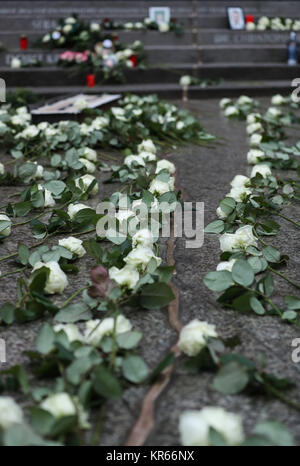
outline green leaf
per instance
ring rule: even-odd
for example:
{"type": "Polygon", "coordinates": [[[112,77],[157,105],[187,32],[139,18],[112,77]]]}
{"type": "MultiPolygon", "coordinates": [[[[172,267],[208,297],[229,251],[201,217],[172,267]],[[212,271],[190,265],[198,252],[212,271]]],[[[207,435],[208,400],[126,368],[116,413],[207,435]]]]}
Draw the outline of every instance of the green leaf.
{"type": "Polygon", "coordinates": [[[0,308],[0,322],[3,322],[7,324],[8,325],[14,322],[15,314],[15,306],[10,303],[4,303],[0,308]]]}
{"type": "Polygon", "coordinates": [[[256,314],[263,315],[265,314],[265,310],[262,304],[261,303],[255,296],[251,297],[250,302],[251,307],[256,314]]]}
{"type": "Polygon", "coordinates": [[[30,416],[31,424],[35,431],[40,433],[42,435],[48,435],[50,432],[55,421],[55,418],[47,411],[37,406],[35,406],[30,409],[30,416]]]}
{"type": "Polygon", "coordinates": [[[282,316],[282,319],[287,320],[292,320],[296,319],[297,315],[297,313],[296,312],[292,310],[287,310],[289,311],[285,311],[282,316]]]}
{"type": "Polygon", "coordinates": [[[55,320],[59,322],[66,323],[73,323],[79,321],[83,321],[91,319],[92,315],[86,303],[80,302],[72,304],[71,304],[65,307],[58,312],[55,316],[55,320]]]}
{"type": "Polygon", "coordinates": [[[30,292],[37,292],[39,293],[44,291],[45,285],[48,277],[50,273],[50,269],[47,267],[41,267],[33,272],[31,275],[29,288],[30,292]]]}
{"type": "Polygon", "coordinates": [[[57,180],[53,180],[46,183],[45,184],[45,188],[49,190],[54,196],[58,196],[65,190],[66,186],[66,185],[63,181],[57,180]]]}
{"type": "Polygon", "coordinates": [[[102,258],[102,250],[99,244],[100,243],[97,243],[95,239],[91,238],[91,239],[83,241],[83,246],[89,256],[96,260],[97,263],[100,263],[102,258]]]}
{"type": "Polygon", "coordinates": [[[256,425],[254,429],[254,433],[261,435],[265,437],[271,441],[275,446],[294,446],[294,442],[292,436],[288,430],[284,425],[277,421],[266,421],[260,423],[256,425]]]}
{"type": "Polygon", "coordinates": [[[227,197],[220,201],[219,205],[224,213],[228,215],[234,210],[236,206],[236,202],[233,198],[229,197],[227,197]]]}
{"type": "Polygon", "coordinates": [[[213,383],[213,387],[218,391],[226,395],[230,395],[235,394],[240,392],[248,385],[249,379],[247,368],[237,362],[233,361],[222,366],[214,379],[213,383]]]}
{"type": "Polygon", "coordinates": [[[232,277],[235,282],[241,285],[249,287],[253,282],[254,278],[254,272],[252,268],[248,262],[244,260],[238,259],[234,264],[232,268],[232,277]]]}
{"type": "Polygon", "coordinates": [[[128,355],[123,359],[122,366],[122,370],[124,377],[128,380],[133,383],[141,383],[147,378],[148,374],[148,368],[146,364],[140,356],[136,355],[128,355]]]}
{"type": "Polygon", "coordinates": [[[168,284],[164,283],[155,283],[151,284],[146,284],[142,289],[140,300],[141,305],[147,309],[155,309],[159,308],[164,307],[170,303],[175,297],[171,288],[168,284]]]}
{"type": "Polygon", "coordinates": [[[291,309],[296,310],[300,309],[300,299],[292,296],[286,296],[285,298],[285,302],[288,308],[291,309]]]}
{"type": "Polygon", "coordinates": [[[131,349],[137,346],[142,337],[142,333],[137,331],[131,331],[123,333],[117,335],[116,340],[119,347],[125,349],[131,349]]]}
{"type": "Polygon", "coordinates": [[[121,397],[122,393],[122,388],[119,381],[115,375],[107,368],[102,364],[97,367],[94,373],[94,379],[93,388],[97,393],[105,398],[117,398],[121,397]]]}
{"type": "Polygon", "coordinates": [[[231,286],[233,285],[232,274],[228,271],[224,270],[222,271],[218,271],[210,272],[205,275],[203,279],[204,283],[210,290],[215,291],[222,291],[227,289],[231,286]]]}
{"type": "Polygon", "coordinates": [[[49,323],[45,323],[40,330],[37,336],[36,343],[37,348],[40,353],[44,354],[48,354],[54,347],[53,343],[55,338],[55,333],[52,327],[49,323]]]}
{"type": "Polygon", "coordinates": [[[205,227],[204,232],[207,233],[211,234],[212,233],[222,233],[224,229],[224,222],[221,220],[217,220],[210,223],[205,227]]]}
{"type": "Polygon", "coordinates": [[[264,257],[268,262],[275,263],[279,261],[281,256],[280,252],[277,249],[272,246],[267,246],[263,248],[262,251],[264,257]]]}

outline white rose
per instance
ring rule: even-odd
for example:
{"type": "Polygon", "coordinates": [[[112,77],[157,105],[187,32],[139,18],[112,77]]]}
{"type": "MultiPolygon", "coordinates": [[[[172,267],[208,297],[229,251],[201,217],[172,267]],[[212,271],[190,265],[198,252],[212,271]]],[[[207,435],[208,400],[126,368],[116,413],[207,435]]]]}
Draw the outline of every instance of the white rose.
{"type": "Polygon", "coordinates": [[[184,127],[185,126],[183,122],[182,121],[178,121],[176,124],[176,129],[179,131],[181,131],[184,127]]]}
{"type": "Polygon", "coordinates": [[[227,218],[227,216],[228,214],[223,211],[220,205],[216,210],[216,215],[217,213],[218,218],[223,219],[227,218]]]}
{"type": "Polygon", "coordinates": [[[278,109],[274,107],[269,107],[267,111],[267,114],[271,115],[272,117],[276,118],[282,115],[282,114],[281,110],[278,109]]]}
{"type": "Polygon", "coordinates": [[[22,62],[19,58],[15,57],[13,58],[12,59],[10,64],[11,68],[16,69],[21,68],[22,64],[22,62]]]}
{"type": "Polygon", "coordinates": [[[95,164],[84,158],[79,158],[79,161],[83,164],[87,171],[87,173],[91,174],[95,172],[96,168],[95,164]]]}
{"type": "Polygon", "coordinates": [[[51,414],[56,418],[61,418],[63,417],[76,415],[77,411],[76,412],[76,407],[72,399],[68,393],[61,393],[53,394],[46,398],[40,405],[43,410],[47,411],[51,414]]]}
{"type": "Polygon", "coordinates": [[[234,106],[233,105],[231,106],[226,106],[225,110],[224,111],[225,116],[229,117],[231,116],[238,115],[239,113],[238,109],[234,106]]]}
{"type": "Polygon", "coordinates": [[[255,175],[258,173],[260,174],[265,178],[271,175],[273,175],[269,166],[265,164],[256,164],[252,169],[251,174],[251,178],[256,176],[255,175]]]}
{"type": "Polygon", "coordinates": [[[155,173],[157,174],[162,170],[167,169],[168,171],[171,175],[175,173],[176,169],[174,164],[167,160],[163,159],[158,161],[156,171],[155,173]]]}
{"type": "Polygon", "coordinates": [[[74,104],[75,107],[79,110],[83,110],[87,108],[88,108],[88,102],[83,98],[77,98],[77,99],[74,104]]]}
{"type": "Polygon", "coordinates": [[[89,208],[90,207],[86,205],[81,203],[77,203],[79,204],[70,204],[68,207],[68,214],[71,220],[72,219],[75,217],[75,216],[80,210],[89,208]]]}
{"type": "Polygon", "coordinates": [[[242,202],[247,195],[251,194],[251,189],[244,187],[233,187],[227,195],[227,196],[232,198],[236,201],[238,202],[242,202]]]}
{"type": "Polygon", "coordinates": [[[195,356],[206,346],[207,340],[211,337],[216,337],[218,336],[214,325],[209,324],[203,320],[202,322],[197,319],[194,319],[188,324],[183,327],[180,332],[178,346],[183,352],[189,356],[195,356]]]}
{"type": "Polygon", "coordinates": [[[133,23],[132,22],[128,22],[124,24],[124,28],[127,29],[133,29],[133,23]]]}
{"type": "Polygon", "coordinates": [[[262,151],[258,149],[251,149],[247,154],[247,160],[249,164],[255,164],[260,161],[260,160],[265,158],[265,153],[262,151]]]}
{"type": "Polygon", "coordinates": [[[247,96],[243,95],[238,98],[237,103],[240,105],[249,104],[253,102],[253,99],[247,96]]]}
{"type": "Polygon", "coordinates": [[[93,120],[92,125],[93,128],[99,130],[108,126],[109,122],[109,119],[105,117],[100,116],[98,117],[97,117],[93,120]]]}
{"type": "Polygon", "coordinates": [[[92,32],[96,32],[100,30],[100,25],[97,23],[91,23],[90,25],[90,29],[92,32]]]}
{"type": "Polygon", "coordinates": [[[250,145],[251,147],[255,147],[260,146],[258,145],[262,142],[262,138],[263,138],[261,134],[257,134],[255,133],[251,135],[250,140],[250,145]]]}
{"type": "Polygon", "coordinates": [[[155,178],[151,183],[149,189],[149,190],[152,194],[160,196],[161,195],[167,192],[168,192],[172,191],[174,188],[173,183],[174,183],[174,179],[170,178],[169,182],[165,182],[157,179],[155,178]]]}
{"type": "Polygon", "coordinates": [[[94,346],[98,346],[104,336],[108,336],[113,334],[115,328],[116,335],[130,331],[132,328],[132,324],[127,318],[122,315],[118,315],[116,320],[112,317],[106,318],[101,321],[98,319],[86,321],[86,328],[84,338],[85,342],[94,346]]]}
{"type": "Polygon", "coordinates": [[[241,249],[241,250],[245,249],[249,246],[257,246],[257,240],[253,234],[253,230],[251,225],[247,225],[240,228],[233,234],[225,233],[220,236],[220,249],[224,252],[231,252],[235,249],[241,249]]]}
{"type": "Polygon", "coordinates": [[[5,172],[5,168],[3,163],[0,163],[0,175],[3,175],[5,172]]]}
{"type": "Polygon", "coordinates": [[[143,158],[137,155],[128,155],[124,160],[124,164],[131,168],[132,164],[142,166],[144,167],[145,166],[145,162],[143,158]]]}
{"type": "Polygon", "coordinates": [[[68,284],[68,280],[66,274],[62,270],[59,265],[56,261],[51,261],[44,263],[40,261],[35,264],[33,268],[32,273],[37,270],[43,267],[47,267],[50,271],[49,275],[46,281],[44,292],[47,294],[53,294],[57,293],[62,294],[65,288],[68,284]]]}
{"type": "Polygon", "coordinates": [[[132,267],[128,265],[127,265],[122,268],[123,269],[119,269],[116,267],[111,267],[109,270],[109,274],[110,278],[117,282],[120,286],[125,286],[129,288],[129,289],[133,289],[139,280],[139,273],[132,267]]]}
{"type": "Polygon", "coordinates": [[[33,178],[36,179],[41,179],[43,176],[44,169],[42,165],[38,165],[37,162],[33,162],[37,165],[36,171],[33,178]]]}
{"type": "Polygon", "coordinates": [[[115,118],[124,121],[126,121],[125,114],[125,110],[123,108],[117,107],[113,107],[112,106],[111,111],[115,118]]]}
{"type": "Polygon", "coordinates": [[[145,248],[152,248],[153,246],[154,239],[152,234],[150,230],[146,228],[138,231],[134,235],[132,238],[132,242],[133,248],[135,248],[141,246],[145,248]]]}
{"type": "Polygon", "coordinates": [[[78,328],[75,324],[71,323],[67,324],[58,324],[54,326],[54,331],[57,333],[63,330],[67,336],[69,342],[71,343],[74,341],[82,341],[83,337],[80,332],[78,328]]]}
{"type": "Polygon", "coordinates": [[[285,99],[282,95],[278,94],[277,94],[273,96],[271,100],[272,105],[283,105],[285,103],[285,99]]]}
{"type": "Polygon", "coordinates": [[[246,25],[246,30],[251,31],[255,30],[256,28],[256,26],[254,22],[247,22],[246,25]]]}
{"type": "Polygon", "coordinates": [[[180,415],[179,428],[181,443],[184,446],[210,446],[210,437],[209,439],[210,428],[212,428],[222,435],[228,444],[232,446],[241,444],[244,440],[244,433],[242,423],[240,416],[226,411],[222,408],[218,407],[206,407],[199,411],[195,410],[189,410],[185,411],[180,415]]]}
{"type": "Polygon", "coordinates": [[[263,25],[266,27],[268,27],[270,23],[270,21],[268,17],[264,16],[262,17],[260,17],[258,21],[258,24],[263,25]]]}
{"type": "Polygon", "coordinates": [[[85,146],[83,156],[84,157],[90,161],[95,162],[97,162],[97,152],[95,150],[85,146]]]}
{"type": "Polygon", "coordinates": [[[232,100],[228,98],[225,98],[221,99],[221,100],[219,104],[222,109],[223,109],[227,106],[232,104],[232,100]]]}
{"type": "Polygon", "coordinates": [[[16,424],[21,424],[24,422],[23,411],[14,400],[13,398],[6,396],[0,396],[0,426],[3,430],[7,430],[12,426],[16,424]]]}
{"type": "Polygon", "coordinates": [[[257,122],[261,117],[262,116],[258,113],[251,113],[247,115],[246,120],[248,124],[252,124],[257,122]]]}
{"type": "Polygon", "coordinates": [[[75,237],[70,236],[70,237],[58,240],[60,241],[57,243],[70,251],[79,257],[82,257],[86,252],[83,246],[82,245],[83,241],[75,237]]]}
{"type": "Polygon", "coordinates": [[[0,214],[0,227],[1,225],[1,221],[9,222],[9,224],[6,228],[1,231],[0,230],[0,235],[5,236],[9,236],[11,232],[11,225],[12,223],[10,219],[7,215],[3,214],[0,214]]]}
{"type": "Polygon", "coordinates": [[[248,184],[250,183],[250,179],[247,177],[243,175],[236,175],[230,183],[233,188],[237,188],[244,187],[248,184]]]}
{"type": "Polygon", "coordinates": [[[124,262],[133,267],[137,267],[142,266],[140,267],[145,268],[147,266],[151,259],[155,259],[158,268],[162,261],[162,259],[156,256],[151,248],[147,247],[138,246],[137,248],[132,249],[132,251],[124,258],[124,262]]]}
{"type": "Polygon", "coordinates": [[[162,32],[168,32],[170,28],[168,23],[165,23],[163,22],[159,24],[159,31],[162,32]]]}
{"type": "Polygon", "coordinates": [[[149,162],[156,161],[157,159],[156,155],[154,153],[150,152],[143,151],[139,153],[139,157],[141,157],[145,162],[149,162]]]}
{"type": "Polygon", "coordinates": [[[246,129],[247,133],[248,134],[250,135],[254,133],[263,132],[263,127],[261,123],[259,122],[255,123],[253,123],[248,125],[246,129]]]}
{"type": "Polygon", "coordinates": [[[216,269],[218,271],[226,270],[231,272],[233,266],[236,261],[236,259],[232,259],[229,261],[224,261],[219,263],[216,269]]]}
{"type": "Polygon", "coordinates": [[[138,145],[137,149],[139,154],[144,151],[146,152],[150,152],[151,153],[156,154],[157,150],[152,140],[150,139],[146,140],[143,140],[141,144],[138,145]]]}
{"type": "Polygon", "coordinates": [[[181,77],[179,83],[181,87],[187,87],[191,85],[192,80],[191,76],[187,75],[181,77]]]}
{"type": "Polygon", "coordinates": [[[65,23],[68,24],[75,24],[76,22],[76,18],[72,17],[69,17],[65,19],[65,23]]]}
{"type": "Polygon", "coordinates": [[[41,185],[38,185],[38,190],[42,190],[44,193],[44,199],[45,199],[44,203],[44,207],[53,207],[55,204],[55,200],[52,195],[52,194],[49,190],[45,188],[41,185]]]}
{"type": "Polygon", "coordinates": [[[16,126],[23,126],[27,124],[27,121],[22,117],[24,116],[18,115],[13,115],[11,119],[11,123],[16,126]]]}
{"type": "Polygon", "coordinates": [[[67,34],[72,30],[72,26],[70,24],[66,24],[63,28],[63,32],[67,34]]]}
{"type": "MultiPolygon", "coordinates": [[[[84,192],[87,191],[87,190],[93,181],[97,179],[93,176],[89,174],[87,174],[75,179],[75,182],[76,186],[80,188],[80,181],[78,180],[81,180],[83,184],[83,190],[84,192]]],[[[92,189],[89,194],[92,195],[93,195],[97,194],[98,190],[98,184],[96,181],[96,183],[92,189]]]]}
{"type": "Polygon", "coordinates": [[[45,43],[50,41],[50,34],[47,34],[43,37],[42,42],[45,43]]]}

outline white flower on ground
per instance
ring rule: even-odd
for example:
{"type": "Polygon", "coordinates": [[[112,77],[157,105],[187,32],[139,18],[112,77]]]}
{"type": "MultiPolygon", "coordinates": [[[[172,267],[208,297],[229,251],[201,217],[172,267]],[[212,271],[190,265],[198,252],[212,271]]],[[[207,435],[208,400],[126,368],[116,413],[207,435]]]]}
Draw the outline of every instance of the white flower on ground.
{"type": "Polygon", "coordinates": [[[246,118],[247,124],[251,124],[255,123],[259,120],[261,119],[261,115],[258,113],[252,113],[248,114],[246,118]]]}
{"type": "Polygon", "coordinates": [[[11,225],[12,223],[10,219],[7,215],[3,214],[0,214],[0,227],[1,225],[1,221],[9,222],[10,223],[6,228],[1,231],[0,230],[0,235],[5,236],[9,236],[11,232],[11,225]]]}
{"type": "Polygon", "coordinates": [[[232,260],[220,262],[217,267],[216,270],[219,271],[226,270],[231,272],[233,266],[236,261],[236,259],[230,259],[232,260]]]}
{"type": "Polygon", "coordinates": [[[36,171],[33,177],[35,179],[41,179],[43,176],[44,169],[42,165],[37,164],[37,162],[33,162],[37,165],[36,171]]]}
{"type": "Polygon", "coordinates": [[[222,209],[220,205],[216,210],[216,215],[217,213],[218,218],[223,219],[227,218],[228,213],[227,215],[222,209]]]}
{"type": "Polygon", "coordinates": [[[60,267],[57,261],[50,261],[45,263],[38,261],[33,268],[32,273],[37,270],[43,267],[47,267],[50,271],[49,275],[46,281],[44,292],[47,294],[54,294],[56,293],[61,294],[65,288],[68,284],[68,280],[66,275],[60,267]]]}
{"type": "Polygon", "coordinates": [[[162,259],[156,256],[151,248],[147,247],[138,246],[137,248],[132,249],[132,251],[124,258],[124,262],[125,262],[132,267],[140,267],[144,268],[147,266],[151,259],[155,259],[158,268],[162,261],[162,259]]]}
{"type": "Polygon", "coordinates": [[[43,410],[47,411],[51,414],[56,418],[60,418],[68,416],[76,415],[76,407],[72,399],[68,393],[63,392],[51,395],[41,402],[40,406],[43,410]]]}
{"type": "Polygon", "coordinates": [[[12,426],[16,424],[21,424],[24,422],[23,411],[14,400],[13,398],[6,396],[0,396],[0,428],[4,430],[8,429],[12,426]]]}
{"type": "Polygon", "coordinates": [[[158,160],[155,154],[150,152],[143,151],[139,153],[139,157],[140,157],[146,162],[150,162],[158,160]]]}
{"type": "Polygon", "coordinates": [[[273,175],[269,166],[265,164],[258,164],[253,166],[251,173],[251,178],[256,176],[255,175],[258,173],[260,174],[265,178],[271,175],[273,175]]]}
{"type": "Polygon", "coordinates": [[[179,131],[181,131],[184,127],[185,126],[183,122],[182,121],[178,121],[176,124],[176,129],[179,131]]]}
{"type": "Polygon", "coordinates": [[[81,111],[88,108],[88,102],[82,97],[80,97],[75,101],[74,105],[77,109],[81,111]]]}
{"type": "Polygon", "coordinates": [[[196,356],[206,345],[209,338],[218,336],[214,325],[209,324],[204,321],[199,321],[198,319],[194,319],[189,323],[182,328],[180,332],[179,340],[178,345],[181,350],[188,356],[196,356]]]}
{"type": "Polygon", "coordinates": [[[221,100],[219,104],[222,109],[223,109],[228,106],[232,104],[232,100],[228,98],[225,98],[221,99],[221,100]]]}
{"type": "Polygon", "coordinates": [[[86,205],[81,203],[77,203],[79,204],[70,204],[68,207],[68,214],[71,220],[72,219],[75,217],[75,216],[80,210],[87,209],[90,207],[86,205]]]}
{"type": "Polygon", "coordinates": [[[146,152],[150,152],[154,154],[156,154],[157,151],[155,146],[152,140],[150,139],[146,140],[143,140],[141,144],[138,145],[137,149],[139,154],[144,151],[146,152]]]}
{"type": "Polygon", "coordinates": [[[246,25],[246,30],[251,31],[255,30],[256,28],[256,26],[254,22],[247,22],[246,25]]]}
{"type": "Polygon", "coordinates": [[[239,105],[250,104],[253,102],[253,99],[247,96],[243,95],[238,98],[237,102],[239,105]]]}
{"type": "Polygon", "coordinates": [[[252,246],[257,247],[257,240],[253,233],[253,229],[251,225],[246,225],[241,227],[233,234],[229,233],[225,233],[220,236],[220,249],[224,252],[231,252],[235,250],[235,249],[240,250],[245,250],[248,246],[252,246]]]}
{"type": "Polygon", "coordinates": [[[166,169],[171,175],[175,173],[176,169],[174,164],[171,162],[165,159],[163,159],[158,161],[156,171],[155,173],[157,174],[162,170],[166,169]]]}
{"type": "Polygon", "coordinates": [[[130,288],[128,289],[133,289],[139,280],[139,273],[131,266],[127,265],[120,269],[116,267],[111,267],[109,270],[109,275],[111,279],[112,279],[121,286],[124,286],[130,288]]]}
{"type": "Polygon", "coordinates": [[[92,32],[96,32],[100,30],[100,25],[97,23],[91,23],[90,25],[90,29],[92,32]]]}
{"type": "Polygon", "coordinates": [[[5,168],[3,163],[0,163],[0,175],[3,175],[5,172],[5,168]]]}
{"type": "Polygon", "coordinates": [[[265,154],[262,150],[256,149],[251,149],[247,154],[247,158],[248,164],[257,164],[260,160],[265,158],[265,154]]]}
{"type": "Polygon", "coordinates": [[[180,78],[180,82],[179,83],[181,87],[187,87],[191,85],[192,80],[191,76],[187,75],[185,75],[180,78]]]}
{"type": "Polygon", "coordinates": [[[238,202],[242,202],[245,198],[248,195],[252,192],[250,188],[242,187],[232,187],[230,191],[227,195],[227,197],[231,197],[232,198],[236,201],[238,202]]]}
{"type": "Polygon", "coordinates": [[[174,179],[170,178],[168,182],[162,181],[160,180],[155,178],[150,184],[149,189],[150,192],[155,195],[159,196],[167,192],[173,191],[174,189],[174,179]]]}
{"type": "Polygon", "coordinates": [[[131,168],[132,165],[143,166],[143,167],[145,166],[145,162],[143,158],[138,155],[128,155],[124,160],[124,164],[131,168]]]}
{"type": "Polygon", "coordinates": [[[281,95],[279,94],[277,94],[273,96],[271,100],[272,105],[281,105],[285,104],[286,99],[281,95]]]}
{"type": "Polygon", "coordinates": [[[159,24],[159,31],[162,32],[168,32],[170,28],[168,23],[165,23],[163,22],[159,24]]]}
{"type": "Polygon", "coordinates": [[[250,183],[250,179],[247,177],[243,175],[236,175],[230,183],[233,188],[238,188],[248,186],[246,185],[250,183]]]}
{"type": "Polygon", "coordinates": [[[92,162],[96,162],[97,160],[97,152],[95,150],[85,146],[83,156],[84,157],[87,159],[92,162]]]}
{"type": "Polygon", "coordinates": [[[14,59],[13,57],[10,64],[11,68],[16,69],[21,68],[22,64],[22,62],[18,57],[14,57],[14,59]]]}
{"type": "Polygon", "coordinates": [[[58,324],[54,326],[54,331],[57,333],[61,331],[62,330],[65,332],[70,343],[74,341],[82,341],[83,337],[80,332],[78,328],[75,324],[71,323],[67,323],[69,324],[58,324]]]}
{"type": "Polygon", "coordinates": [[[83,241],[75,237],[69,236],[71,237],[60,239],[58,243],[61,247],[62,246],[70,251],[79,257],[82,257],[86,252],[83,246],[82,245],[83,241]]]}
{"type": "Polygon", "coordinates": [[[84,158],[79,158],[79,160],[84,166],[89,174],[91,174],[95,172],[96,168],[95,164],[84,158]]]}
{"type": "Polygon", "coordinates": [[[239,114],[239,112],[237,108],[235,106],[231,105],[232,106],[226,106],[225,110],[224,111],[225,116],[230,117],[230,116],[234,116],[239,114]]]}
{"type": "Polygon", "coordinates": [[[263,127],[261,123],[259,122],[255,122],[257,123],[252,123],[248,125],[246,129],[247,133],[248,134],[250,135],[254,133],[263,132],[263,127]]]}
{"type": "Polygon", "coordinates": [[[265,25],[263,26],[268,27],[270,23],[270,19],[266,16],[263,16],[259,18],[258,23],[260,25],[265,25]]]}
{"type": "Polygon", "coordinates": [[[253,147],[258,147],[259,145],[262,141],[263,136],[261,134],[255,133],[251,135],[250,140],[250,146],[253,147]]]}
{"type": "Polygon", "coordinates": [[[269,107],[267,111],[267,115],[269,115],[275,118],[277,118],[282,115],[281,109],[280,111],[278,108],[274,107],[269,107]]]}
{"type": "Polygon", "coordinates": [[[44,203],[44,207],[53,207],[55,204],[55,200],[53,197],[51,192],[47,189],[42,186],[43,185],[38,184],[38,188],[39,192],[41,189],[44,193],[44,199],[45,199],[44,203]]]}
{"type": "Polygon", "coordinates": [[[125,112],[125,110],[123,108],[119,107],[112,107],[111,110],[112,113],[115,118],[122,121],[126,121],[125,112]]]}
{"type": "Polygon", "coordinates": [[[206,407],[201,410],[189,410],[185,411],[180,415],[179,424],[179,428],[181,443],[184,446],[210,446],[209,432],[211,427],[223,436],[228,445],[233,446],[241,444],[244,440],[244,434],[241,417],[239,415],[226,411],[220,407],[206,407]]]}
{"type": "MultiPolygon", "coordinates": [[[[87,191],[87,190],[93,181],[97,179],[93,176],[89,174],[87,174],[75,179],[75,182],[76,186],[80,188],[80,181],[78,180],[81,180],[83,184],[83,190],[84,192],[87,191]]],[[[97,181],[89,194],[92,195],[93,195],[97,194],[98,190],[98,183],[97,181]]]]}
{"type": "Polygon", "coordinates": [[[146,228],[138,231],[134,235],[132,238],[132,242],[133,248],[135,248],[141,246],[147,248],[152,248],[153,246],[154,239],[152,234],[150,230],[146,228]]]}
{"type": "Polygon", "coordinates": [[[130,331],[132,329],[132,325],[130,321],[125,317],[123,315],[119,315],[116,320],[112,317],[106,318],[102,320],[97,319],[86,321],[86,328],[84,338],[85,342],[94,346],[98,346],[104,336],[108,336],[113,334],[115,328],[116,335],[130,331]]]}
{"type": "Polygon", "coordinates": [[[63,32],[66,34],[67,34],[72,30],[72,26],[70,24],[66,24],[63,28],[63,32]]]}

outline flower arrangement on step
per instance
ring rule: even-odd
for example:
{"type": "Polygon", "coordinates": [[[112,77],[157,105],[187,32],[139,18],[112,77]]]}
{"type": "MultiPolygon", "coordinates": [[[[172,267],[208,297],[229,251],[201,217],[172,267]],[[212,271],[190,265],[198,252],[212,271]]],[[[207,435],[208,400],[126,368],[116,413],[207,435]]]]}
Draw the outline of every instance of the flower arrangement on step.
{"type": "Polygon", "coordinates": [[[125,82],[125,75],[124,73],[126,69],[141,68],[145,68],[145,64],[143,50],[143,45],[140,41],[136,41],[132,44],[128,45],[124,45],[117,41],[106,39],[102,42],[97,42],[92,50],[85,50],[81,52],[68,50],[62,53],[59,58],[58,65],[74,69],[91,73],[101,73],[101,82],[111,79],[121,82],[125,82]]]}
{"type": "Polygon", "coordinates": [[[246,29],[249,31],[255,31],[253,30],[262,31],[268,30],[279,31],[300,31],[300,19],[295,19],[280,17],[272,17],[262,16],[256,21],[258,22],[250,21],[246,22],[246,29]]]}
{"type": "Polygon", "coordinates": [[[167,32],[172,31],[179,35],[183,34],[183,25],[175,18],[171,18],[169,22],[158,23],[147,17],[141,21],[135,22],[129,22],[123,23],[106,18],[102,20],[100,24],[100,28],[104,30],[124,30],[131,31],[150,30],[154,30],[163,33],[167,32]]]}

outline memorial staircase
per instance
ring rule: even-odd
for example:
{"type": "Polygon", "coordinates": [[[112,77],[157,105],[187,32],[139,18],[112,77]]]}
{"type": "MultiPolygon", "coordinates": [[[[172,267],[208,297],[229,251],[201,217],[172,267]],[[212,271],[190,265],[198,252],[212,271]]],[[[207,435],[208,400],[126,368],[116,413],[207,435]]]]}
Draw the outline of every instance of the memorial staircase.
{"type": "Polygon", "coordinates": [[[253,14],[256,19],[262,16],[280,16],[300,19],[300,1],[234,1],[171,0],[83,1],[0,1],[0,41],[5,48],[0,53],[0,77],[6,80],[7,89],[26,88],[45,96],[61,95],[72,92],[86,91],[84,75],[72,75],[69,70],[58,67],[55,64],[61,50],[38,49],[33,47],[36,40],[50,30],[54,29],[58,19],[76,13],[82,19],[92,22],[99,22],[106,17],[124,22],[138,21],[148,16],[148,7],[153,6],[170,6],[171,15],[184,25],[184,35],[176,36],[173,32],[163,33],[155,31],[117,31],[120,41],[129,42],[140,40],[144,42],[148,65],[147,69],[143,70],[136,69],[127,71],[127,84],[113,84],[97,85],[90,92],[100,92],[130,91],[137,93],[148,93],[155,92],[165,97],[179,97],[181,92],[179,81],[181,75],[189,74],[204,80],[213,80],[213,84],[206,87],[196,86],[189,90],[190,97],[232,96],[244,93],[255,95],[291,92],[291,81],[300,76],[300,66],[287,66],[287,50],[288,32],[268,31],[233,31],[229,29],[226,11],[226,6],[241,6],[246,14],[253,14]],[[9,66],[12,58],[18,56],[25,62],[34,59],[42,61],[45,66],[13,69],[9,66]],[[19,50],[19,37],[23,34],[27,35],[30,47],[25,51],[19,50]]]}

